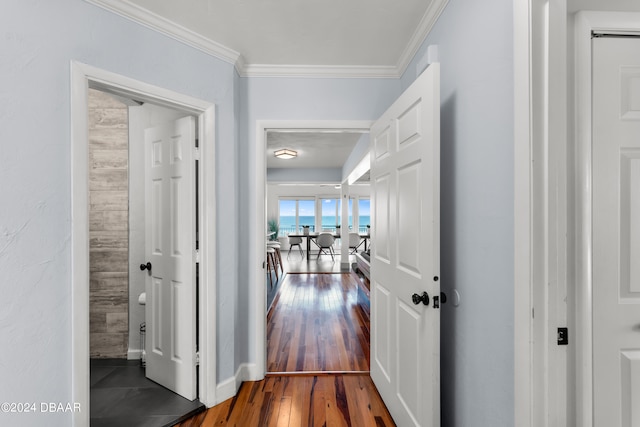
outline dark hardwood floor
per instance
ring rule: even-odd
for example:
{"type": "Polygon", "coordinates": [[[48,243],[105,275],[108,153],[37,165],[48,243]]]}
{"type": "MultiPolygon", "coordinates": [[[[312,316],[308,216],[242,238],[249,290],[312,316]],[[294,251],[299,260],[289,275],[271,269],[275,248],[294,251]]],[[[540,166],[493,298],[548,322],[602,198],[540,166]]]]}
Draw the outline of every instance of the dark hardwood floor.
{"type": "Polygon", "coordinates": [[[278,372],[331,372],[369,371],[369,325],[360,313],[356,302],[358,277],[351,273],[333,274],[295,274],[291,273],[286,275],[273,310],[270,311],[267,321],[267,371],[271,373],[278,372]]]}

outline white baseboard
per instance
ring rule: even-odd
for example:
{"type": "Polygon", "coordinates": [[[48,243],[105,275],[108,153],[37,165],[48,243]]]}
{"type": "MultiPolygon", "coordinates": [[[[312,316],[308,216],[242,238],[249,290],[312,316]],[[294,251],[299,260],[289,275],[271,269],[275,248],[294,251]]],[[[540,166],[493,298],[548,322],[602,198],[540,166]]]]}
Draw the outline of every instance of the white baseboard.
{"type": "Polygon", "coordinates": [[[257,369],[255,364],[241,364],[236,371],[235,375],[218,384],[216,390],[216,405],[236,395],[243,381],[254,381],[264,379],[262,378],[258,378],[257,373],[257,369]]]}
{"type": "Polygon", "coordinates": [[[127,359],[130,360],[139,360],[141,357],[142,350],[138,349],[129,349],[127,355],[127,359]]]}

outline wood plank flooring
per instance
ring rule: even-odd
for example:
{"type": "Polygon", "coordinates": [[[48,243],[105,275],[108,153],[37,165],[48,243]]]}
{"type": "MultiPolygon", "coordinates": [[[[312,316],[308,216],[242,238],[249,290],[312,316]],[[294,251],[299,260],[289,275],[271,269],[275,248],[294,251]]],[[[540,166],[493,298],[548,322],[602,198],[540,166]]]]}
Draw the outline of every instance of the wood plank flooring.
{"type": "Polygon", "coordinates": [[[178,425],[184,427],[236,426],[240,427],[275,426],[301,427],[314,426],[396,426],[369,375],[369,324],[360,313],[360,309],[356,303],[358,278],[352,273],[332,274],[297,274],[289,273],[285,277],[267,320],[267,368],[270,373],[261,381],[243,383],[236,396],[178,425]]]}
{"type": "Polygon", "coordinates": [[[244,382],[236,396],[178,425],[180,427],[235,426],[239,427],[272,426],[294,427],[305,426],[347,426],[362,427],[395,425],[368,374],[356,375],[270,376],[259,382],[244,382]]]}
{"type": "Polygon", "coordinates": [[[360,314],[356,301],[357,295],[357,277],[351,273],[340,274],[287,274],[274,308],[269,314],[267,322],[267,372],[328,372],[369,371],[369,325],[360,314]]]}

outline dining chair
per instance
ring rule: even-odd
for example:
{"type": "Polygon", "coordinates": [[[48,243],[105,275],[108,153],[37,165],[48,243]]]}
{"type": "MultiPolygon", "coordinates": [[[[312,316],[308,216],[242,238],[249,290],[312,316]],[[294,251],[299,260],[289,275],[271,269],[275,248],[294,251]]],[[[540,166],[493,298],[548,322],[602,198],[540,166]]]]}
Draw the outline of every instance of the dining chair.
{"type": "Polygon", "coordinates": [[[288,236],[289,246],[290,244],[289,251],[287,257],[289,259],[290,254],[293,247],[297,246],[301,254],[301,257],[304,258],[304,253],[301,246],[302,241],[302,237],[296,236],[288,236]]]}
{"type": "Polygon", "coordinates": [[[326,250],[329,250],[328,254],[332,256],[332,260],[334,260],[334,255],[333,246],[335,239],[331,233],[320,233],[316,239],[316,243],[319,248],[317,259],[318,260],[321,254],[327,254],[326,250]]]}
{"type": "Polygon", "coordinates": [[[349,244],[350,254],[354,254],[358,251],[357,250],[361,245],[363,243],[359,233],[355,232],[350,232],[349,235],[349,244]]]}

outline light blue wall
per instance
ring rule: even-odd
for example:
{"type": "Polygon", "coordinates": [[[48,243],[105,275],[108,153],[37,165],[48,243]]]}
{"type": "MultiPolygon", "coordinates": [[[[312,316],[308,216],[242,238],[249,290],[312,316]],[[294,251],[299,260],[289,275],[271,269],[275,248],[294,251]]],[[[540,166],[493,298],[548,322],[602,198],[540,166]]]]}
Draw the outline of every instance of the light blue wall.
{"type": "Polygon", "coordinates": [[[278,182],[321,183],[319,182],[332,183],[340,183],[342,180],[342,168],[269,168],[267,171],[267,182],[271,183],[278,182]]]}
{"type": "MultiPolygon", "coordinates": [[[[457,309],[446,303],[442,311],[441,338],[442,426],[507,427],[514,425],[514,383],[513,242],[514,238],[513,161],[513,12],[511,0],[451,0],[415,58],[422,58],[429,44],[438,44],[441,69],[441,262],[442,288],[449,296],[454,288],[460,292],[463,301],[457,309]]],[[[402,78],[403,89],[416,78],[415,59],[402,78]]]]}
{"type": "MultiPolygon", "coordinates": [[[[233,343],[235,339],[234,303],[238,278],[236,236],[238,228],[237,201],[237,132],[234,124],[237,99],[234,92],[234,71],[231,65],[80,0],[33,1],[3,0],[0,10],[0,152],[0,287],[0,341],[4,350],[0,360],[0,402],[69,402],[71,398],[71,341],[72,335],[71,296],[70,95],[70,61],[76,60],[99,68],[215,103],[217,107],[217,149],[218,203],[222,208],[218,212],[219,241],[225,243],[218,252],[220,294],[219,321],[220,335],[219,358],[222,376],[232,375],[234,364],[233,343]]],[[[70,426],[70,415],[58,414],[0,415],[0,424],[27,426],[33,425],[70,426]]]]}
{"type": "MultiPolygon", "coordinates": [[[[415,78],[415,64],[410,65],[402,79],[239,78],[230,65],[80,0],[34,1],[4,0],[0,13],[0,183],[0,284],[4,298],[0,299],[0,339],[7,350],[0,359],[0,401],[69,401],[71,397],[71,289],[70,144],[69,63],[74,60],[215,103],[217,107],[216,153],[218,244],[218,381],[230,378],[241,364],[252,362],[254,340],[248,326],[256,324],[252,313],[246,314],[246,302],[252,299],[245,251],[253,242],[256,167],[255,120],[375,120],[415,78]]],[[[512,426],[513,422],[513,136],[512,4],[507,0],[451,0],[417,57],[421,58],[428,44],[439,44],[442,73],[442,281],[444,290],[459,289],[463,302],[457,310],[446,304],[442,312],[443,426],[512,426]]],[[[2,416],[2,424],[70,426],[69,416],[2,416]]]]}

